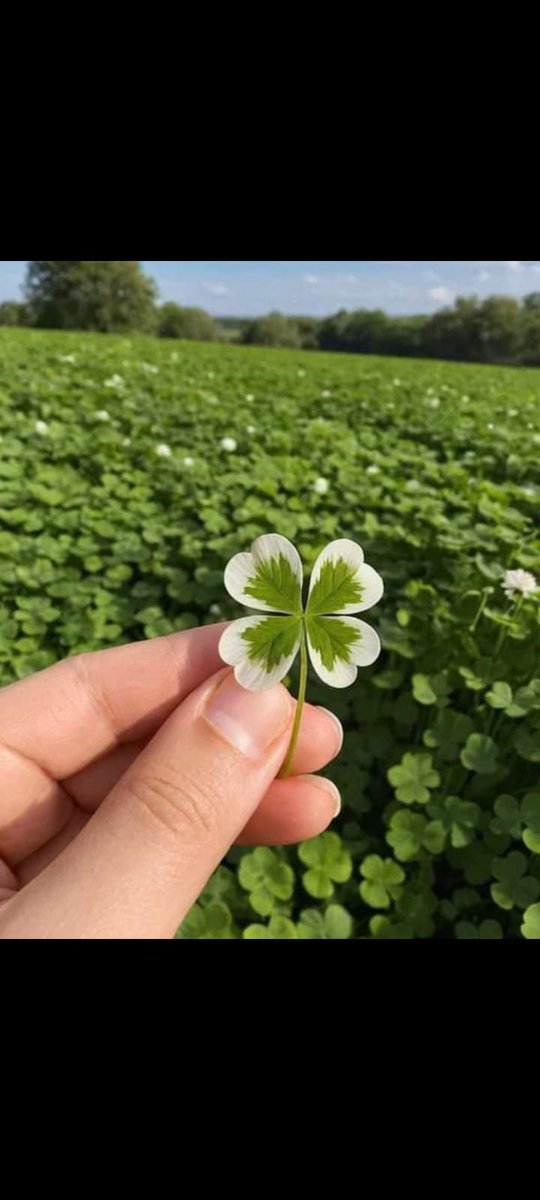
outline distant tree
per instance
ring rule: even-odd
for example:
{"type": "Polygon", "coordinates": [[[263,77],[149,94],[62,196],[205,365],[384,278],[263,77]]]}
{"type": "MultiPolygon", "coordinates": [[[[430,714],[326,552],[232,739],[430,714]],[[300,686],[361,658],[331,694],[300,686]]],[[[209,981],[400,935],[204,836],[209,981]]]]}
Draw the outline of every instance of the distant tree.
{"type": "Polygon", "coordinates": [[[540,292],[535,292],[527,294],[523,299],[523,307],[526,312],[540,312],[540,292]]]}
{"type": "Polygon", "coordinates": [[[9,326],[23,326],[27,324],[28,316],[26,305],[15,301],[7,301],[0,304],[0,325],[9,326]]]}
{"type": "Polygon", "coordinates": [[[319,338],[320,322],[317,318],[300,316],[293,319],[296,326],[302,349],[317,349],[319,345],[319,338]]]}
{"type": "Polygon", "coordinates": [[[522,312],[519,302],[512,297],[502,296],[490,296],[481,304],[478,316],[482,360],[486,362],[513,362],[519,359],[523,336],[522,312]]]}
{"type": "Polygon", "coordinates": [[[205,310],[198,308],[182,307],[170,301],[161,307],[158,317],[158,333],[160,337],[200,341],[215,340],[219,334],[215,321],[205,310]]]}
{"type": "Polygon", "coordinates": [[[29,263],[26,284],[26,291],[31,323],[39,327],[54,329],[77,329],[104,332],[131,330],[150,332],[155,328],[155,286],[152,280],[144,274],[138,261],[33,261],[29,263]]]}
{"type": "Polygon", "coordinates": [[[301,348],[301,338],[297,324],[294,319],[285,317],[280,313],[274,312],[265,317],[258,318],[250,323],[243,335],[243,344],[253,344],[270,347],[301,348]]]}

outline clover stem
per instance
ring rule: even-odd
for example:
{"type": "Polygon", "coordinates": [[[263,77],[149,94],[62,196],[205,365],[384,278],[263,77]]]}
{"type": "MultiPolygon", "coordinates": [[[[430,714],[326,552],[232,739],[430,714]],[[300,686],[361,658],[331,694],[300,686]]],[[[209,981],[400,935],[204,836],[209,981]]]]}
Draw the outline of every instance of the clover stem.
{"type": "Polygon", "coordinates": [[[306,696],[308,672],[308,657],[305,626],[302,622],[302,631],[300,651],[300,672],[299,687],[295,717],[288,750],[283,766],[278,777],[283,779],[290,776],[294,757],[300,733],[302,714],[306,696]]]}

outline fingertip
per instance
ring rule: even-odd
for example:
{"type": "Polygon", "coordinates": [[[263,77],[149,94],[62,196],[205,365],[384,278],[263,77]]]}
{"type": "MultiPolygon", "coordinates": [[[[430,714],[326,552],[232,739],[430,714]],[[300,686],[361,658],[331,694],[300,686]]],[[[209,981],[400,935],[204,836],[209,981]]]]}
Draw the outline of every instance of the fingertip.
{"type": "Polygon", "coordinates": [[[238,839],[241,845],[288,845],[312,839],[326,830],[341,810],[341,800],[338,790],[332,782],[319,776],[303,775],[281,780],[275,780],[269,789],[260,805],[238,839]]]}

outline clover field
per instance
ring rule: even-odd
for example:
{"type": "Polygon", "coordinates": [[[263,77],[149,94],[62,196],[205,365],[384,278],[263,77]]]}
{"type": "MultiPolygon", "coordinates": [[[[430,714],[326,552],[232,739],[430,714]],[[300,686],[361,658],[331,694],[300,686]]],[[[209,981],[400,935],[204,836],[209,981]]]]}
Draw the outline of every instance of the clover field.
{"type": "Polygon", "coordinates": [[[295,542],[308,570],[322,546],[339,536],[358,540],[386,585],[385,598],[368,616],[383,637],[383,655],[349,691],[330,691],[312,676],[307,698],[334,709],[347,728],[343,753],[328,773],[342,790],[343,812],[329,833],[297,848],[232,852],[184,923],[178,937],[214,939],[454,939],[540,938],[540,603],[537,595],[508,602],[500,586],[505,570],[521,568],[540,576],[540,372],[122,338],[0,329],[0,683],[6,684],[70,655],[244,614],[226,595],[222,573],[229,558],[263,532],[279,532],[295,542]]]}

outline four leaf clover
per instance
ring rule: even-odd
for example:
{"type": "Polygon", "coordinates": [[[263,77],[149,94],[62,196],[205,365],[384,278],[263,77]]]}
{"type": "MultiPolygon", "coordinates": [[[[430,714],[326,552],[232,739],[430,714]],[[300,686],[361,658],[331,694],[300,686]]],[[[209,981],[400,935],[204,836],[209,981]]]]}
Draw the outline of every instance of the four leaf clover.
{"type": "Polygon", "coordinates": [[[355,683],[359,667],[370,666],[380,654],[380,639],[371,626],[349,614],[364,612],[379,602],[383,594],[384,584],[376,571],[365,563],[362,548],[348,538],[333,542],[321,553],[314,566],[306,606],[303,601],[303,569],[299,553],[287,539],[275,533],[257,538],[249,552],[237,554],[227,565],[224,584],[232,598],[244,606],[259,610],[259,615],[246,617],[232,623],[221,637],[220,650],[221,658],[235,669],[236,680],[250,691],[266,690],[287,675],[300,649],[307,643],[312,665],[322,681],[339,689],[355,683]]]}

